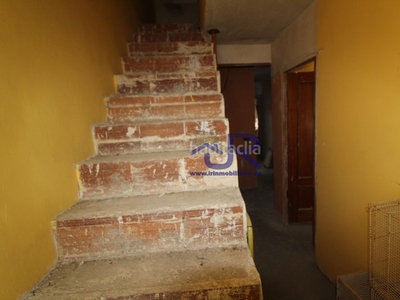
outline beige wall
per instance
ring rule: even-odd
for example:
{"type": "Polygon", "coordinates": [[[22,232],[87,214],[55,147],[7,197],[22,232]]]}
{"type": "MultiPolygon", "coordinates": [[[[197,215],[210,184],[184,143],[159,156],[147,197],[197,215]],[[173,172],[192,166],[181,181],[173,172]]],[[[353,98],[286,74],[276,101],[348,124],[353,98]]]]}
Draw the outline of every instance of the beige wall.
{"type": "Polygon", "coordinates": [[[368,240],[367,235],[368,228],[366,206],[370,203],[393,200],[400,197],[400,72],[400,21],[400,2],[396,0],[377,1],[355,0],[318,0],[318,44],[323,50],[318,57],[317,70],[318,102],[317,184],[317,212],[316,257],[321,268],[333,280],[338,275],[367,269],[368,240]]]}
{"type": "Polygon", "coordinates": [[[93,149],[90,125],[104,120],[103,96],[114,92],[113,74],[121,72],[120,55],[126,55],[125,42],[129,39],[141,17],[151,17],[151,11],[142,10],[144,1],[116,0],[68,0],[49,0],[27,1],[2,0],[0,12],[0,100],[0,125],[2,136],[0,155],[2,159],[0,178],[0,287],[1,299],[15,299],[40,279],[53,264],[56,256],[51,234],[50,221],[57,214],[77,201],[77,185],[74,168],[75,163],[93,154],[93,149]]]}
{"type": "Polygon", "coordinates": [[[218,58],[218,64],[226,64],[230,65],[235,64],[248,64],[252,65],[257,64],[267,64],[271,63],[271,45],[267,43],[261,43],[254,41],[254,43],[248,44],[218,44],[217,48],[218,58]]]}
{"type": "Polygon", "coordinates": [[[284,72],[315,56],[317,52],[317,26],[316,3],[314,2],[272,42],[271,48],[272,60],[271,68],[272,80],[272,99],[273,121],[273,145],[275,197],[275,208],[285,222],[288,220],[287,212],[287,196],[286,192],[287,188],[287,149],[286,90],[285,77],[284,72]]]}
{"type": "MultiPolygon", "coordinates": [[[[155,14],[155,19],[156,23],[166,24],[177,23],[197,23],[197,24],[201,22],[200,17],[200,10],[199,3],[173,3],[173,1],[168,2],[163,0],[154,0],[155,14]]],[[[152,0],[146,0],[150,2],[152,0]]]]}
{"type": "Polygon", "coordinates": [[[317,49],[317,37],[316,32],[317,28],[316,15],[316,2],[314,2],[272,42],[272,58],[273,62],[272,67],[272,76],[277,72],[286,71],[300,64],[316,55],[317,49]]]}

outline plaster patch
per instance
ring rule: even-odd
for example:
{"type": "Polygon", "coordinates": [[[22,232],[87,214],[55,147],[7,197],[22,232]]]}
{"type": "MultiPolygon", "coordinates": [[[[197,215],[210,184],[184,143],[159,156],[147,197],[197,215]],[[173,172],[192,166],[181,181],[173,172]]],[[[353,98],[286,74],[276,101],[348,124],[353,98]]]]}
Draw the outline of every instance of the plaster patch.
{"type": "Polygon", "coordinates": [[[180,159],[179,162],[179,177],[181,178],[181,182],[184,184],[188,183],[187,182],[187,181],[186,164],[184,159],[180,159]]]}
{"type": "Polygon", "coordinates": [[[137,131],[137,127],[128,127],[128,129],[126,135],[127,137],[132,138],[132,137],[137,131]]]}
{"type": "Polygon", "coordinates": [[[204,134],[210,135],[215,134],[215,128],[212,123],[213,122],[207,121],[201,121],[199,125],[196,126],[196,130],[201,133],[204,134]]]}

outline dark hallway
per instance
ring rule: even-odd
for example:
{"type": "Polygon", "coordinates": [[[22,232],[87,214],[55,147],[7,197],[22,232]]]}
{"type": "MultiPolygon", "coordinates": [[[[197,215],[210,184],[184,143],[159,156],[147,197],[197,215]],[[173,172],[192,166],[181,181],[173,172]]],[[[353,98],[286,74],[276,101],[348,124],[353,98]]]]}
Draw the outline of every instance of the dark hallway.
{"type": "Polygon", "coordinates": [[[262,174],[258,179],[258,188],[241,190],[246,203],[247,209],[253,223],[255,262],[262,279],[264,299],[279,300],[324,300],[335,299],[335,287],[320,271],[315,261],[312,240],[312,228],[310,224],[283,225],[273,209],[273,169],[263,169],[262,174]]]}

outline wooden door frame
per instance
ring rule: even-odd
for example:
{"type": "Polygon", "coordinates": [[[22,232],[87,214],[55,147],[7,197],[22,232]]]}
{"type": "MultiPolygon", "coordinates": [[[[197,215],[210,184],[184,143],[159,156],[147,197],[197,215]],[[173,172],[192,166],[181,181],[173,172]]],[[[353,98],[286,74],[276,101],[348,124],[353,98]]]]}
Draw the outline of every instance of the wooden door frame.
{"type": "MultiPolygon", "coordinates": [[[[289,114],[288,109],[288,74],[300,68],[300,67],[312,62],[314,63],[315,83],[315,114],[314,149],[314,187],[316,187],[316,181],[315,183],[316,173],[316,146],[317,140],[316,127],[317,117],[316,113],[317,95],[316,91],[317,71],[317,56],[307,60],[284,72],[284,87],[285,110],[285,116],[284,133],[283,131],[284,139],[284,144],[285,152],[284,156],[285,166],[284,165],[285,175],[284,181],[285,183],[286,195],[285,203],[286,213],[285,220],[289,223],[291,223],[289,203],[289,165],[289,153],[288,148],[289,144],[288,135],[289,134],[288,125],[289,114]]],[[[314,219],[312,223],[313,229],[313,241],[315,234],[315,227],[317,206],[316,193],[314,193],[314,219]]]]}

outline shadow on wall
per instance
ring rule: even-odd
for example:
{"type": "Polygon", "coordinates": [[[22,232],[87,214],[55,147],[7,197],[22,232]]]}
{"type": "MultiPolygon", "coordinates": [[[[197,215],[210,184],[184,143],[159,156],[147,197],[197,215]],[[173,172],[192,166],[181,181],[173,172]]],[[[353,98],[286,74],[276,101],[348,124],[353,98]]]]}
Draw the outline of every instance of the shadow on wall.
{"type": "Polygon", "coordinates": [[[200,23],[200,13],[198,0],[154,0],[155,11],[156,19],[156,23],[200,23]]]}
{"type": "Polygon", "coordinates": [[[272,150],[273,146],[272,129],[272,110],[271,87],[271,79],[270,66],[261,66],[254,68],[255,92],[256,102],[256,106],[258,118],[258,138],[259,136],[262,151],[261,152],[260,160],[266,168],[272,168],[272,150]]]}

